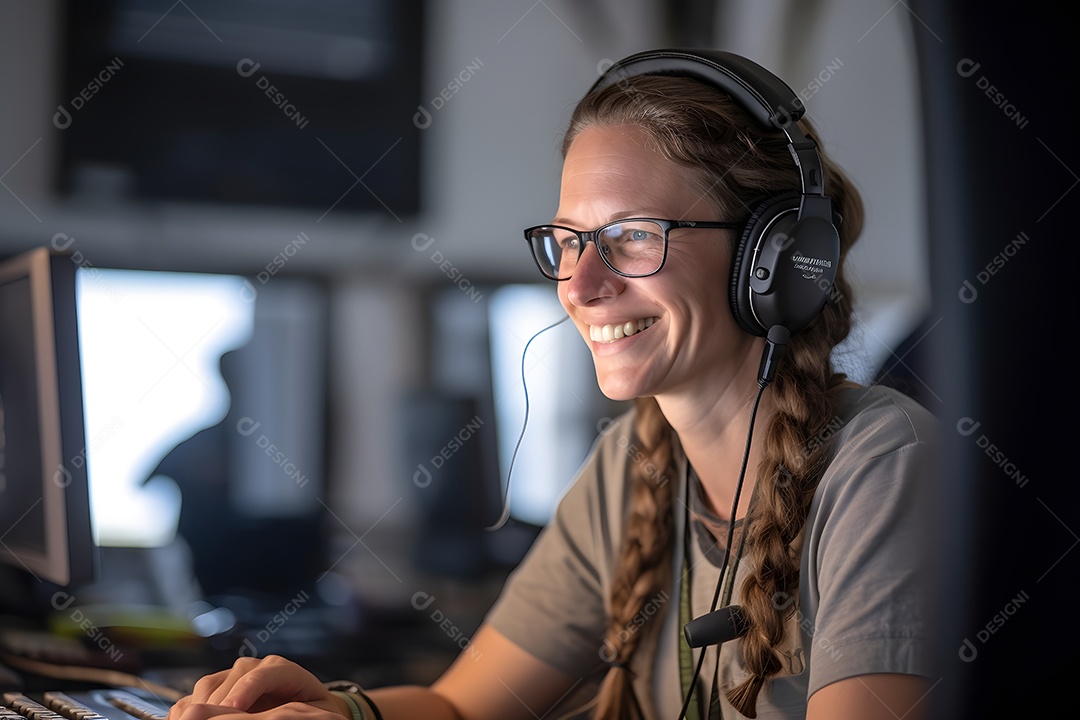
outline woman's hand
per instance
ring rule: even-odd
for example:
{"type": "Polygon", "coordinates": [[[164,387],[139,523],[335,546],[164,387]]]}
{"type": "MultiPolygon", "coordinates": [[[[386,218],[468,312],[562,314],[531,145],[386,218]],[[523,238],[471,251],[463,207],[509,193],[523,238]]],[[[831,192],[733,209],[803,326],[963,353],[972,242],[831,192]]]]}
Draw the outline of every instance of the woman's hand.
{"type": "Polygon", "coordinates": [[[230,669],[205,676],[196,683],[192,694],[177,701],[169,712],[168,720],[203,720],[236,711],[257,713],[287,705],[296,712],[287,713],[313,718],[327,712],[351,719],[351,713],[345,701],[331,694],[315,676],[298,665],[282,657],[272,655],[262,659],[239,658],[230,669]]]}
{"type": "Polygon", "coordinates": [[[341,715],[335,712],[331,712],[307,703],[291,702],[257,713],[243,712],[234,708],[200,703],[187,704],[181,709],[173,708],[168,717],[188,720],[341,720],[341,715]]]}

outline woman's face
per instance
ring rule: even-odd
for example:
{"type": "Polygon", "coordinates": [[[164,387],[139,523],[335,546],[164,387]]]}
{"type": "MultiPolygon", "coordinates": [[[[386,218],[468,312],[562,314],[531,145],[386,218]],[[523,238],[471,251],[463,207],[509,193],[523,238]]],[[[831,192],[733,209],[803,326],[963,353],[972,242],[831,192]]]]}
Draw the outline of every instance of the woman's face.
{"type": "MultiPolygon", "coordinates": [[[[598,382],[603,393],[615,401],[647,396],[707,393],[713,384],[719,394],[750,355],[754,338],[737,327],[728,306],[731,229],[680,229],[670,231],[667,260],[661,272],[645,278],[626,278],[611,271],[602,261],[593,242],[586,247],[571,278],[559,283],[559,300],[592,351],[598,382]],[[635,333],[614,340],[614,327],[629,323],[635,333]]],[[[687,172],[649,148],[643,133],[634,126],[588,127],[574,139],[565,158],[556,223],[580,230],[593,230],[618,218],[635,217],[705,221],[722,220],[711,202],[694,191],[685,179],[687,172]]]]}

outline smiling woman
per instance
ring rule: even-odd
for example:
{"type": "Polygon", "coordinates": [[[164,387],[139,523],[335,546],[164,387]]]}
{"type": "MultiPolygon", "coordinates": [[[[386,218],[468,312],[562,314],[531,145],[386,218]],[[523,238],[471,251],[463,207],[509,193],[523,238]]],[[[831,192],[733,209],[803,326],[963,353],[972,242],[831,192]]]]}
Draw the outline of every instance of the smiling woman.
{"type": "Polygon", "coordinates": [[[934,669],[930,570],[935,419],[917,403],[891,389],[860,387],[832,368],[830,353],[852,328],[852,293],[844,273],[845,256],[861,230],[862,204],[853,186],[825,155],[797,97],[784,83],[747,59],[717,51],[656,50],[632,56],[612,66],[577,106],[566,134],[559,204],[554,221],[524,232],[542,274],[558,283],[558,299],[589,349],[600,389],[612,400],[633,400],[633,409],[605,426],[559,508],[460,657],[432,687],[384,688],[339,699],[311,675],[279,657],[244,662],[199,682],[192,699],[179,702],[173,720],[194,720],[262,707],[283,719],[330,708],[353,719],[427,717],[477,720],[552,716],[602,719],[748,717],[863,719],[914,717],[934,669]],[[680,629],[722,607],[736,639],[718,646],[680,629]]]}

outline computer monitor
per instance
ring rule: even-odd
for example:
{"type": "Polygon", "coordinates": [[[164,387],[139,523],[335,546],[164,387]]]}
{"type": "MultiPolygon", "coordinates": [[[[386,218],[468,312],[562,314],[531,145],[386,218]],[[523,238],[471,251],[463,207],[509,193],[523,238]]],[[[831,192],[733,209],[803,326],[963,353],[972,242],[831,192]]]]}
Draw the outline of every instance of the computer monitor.
{"type": "Polygon", "coordinates": [[[63,586],[93,579],[95,568],[95,550],[92,538],[85,456],[85,439],[76,300],[76,266],[70,257],[43,248],[0,262],[0,561],[30,574],[36,579],[63,586]]]}
{"type": "MultiPolygon", "coordinates": [[[[303,0],[279,0],[273,3],[227,0],[204,3],[158,3],[147,0],[63,0],[53,3],[60,31],[54,96],[59,192],[70,195],[111,193],[127,200],[210,203],[232,207],[306,208],[319,214],[366,213],[397,220],[418,213],[422,204],[421,137],[444,99],[421,94],[427,44],[423,42],[425,0],[329,0],[314,5],[303,0]]],[[[483,64],[479,59],[454,71],[463,83],[483,64]]]]}

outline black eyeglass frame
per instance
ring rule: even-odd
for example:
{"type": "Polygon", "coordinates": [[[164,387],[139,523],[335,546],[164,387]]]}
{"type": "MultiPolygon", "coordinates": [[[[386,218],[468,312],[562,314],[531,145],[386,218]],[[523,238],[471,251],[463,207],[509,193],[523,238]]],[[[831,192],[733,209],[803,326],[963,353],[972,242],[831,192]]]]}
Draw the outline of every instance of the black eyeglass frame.
{"type": "Polygon", "coordinates": [[[529,227],[524,230],[524,237],[530,248],[530,252],[543,277],[559,282],[571,279],[572,274],[564,278],[555,277],[544,270],[535,250],[530,234],[536,230],[548,228],[567,231],[575,235],[580,241],[578,257],[575,262],[575,268],[588,243],[592,242],[597,247],[600,258],[611,271],[623,277],[632,278],[648,277],[659,272],[665,266],[669,242],[669,232],[674,229],[737,229],[742,227],[743,223],[723,221],[705,221],[671,220],[643,217],[629,217],[612,221],[592,231],[581,231],[564,226],[548,224],[529,227]],[[611,226],[630,222],[653,222],[662,228],[664,242],[661,260],[657,268],[647,273],[635,274],[623,272],[614,267],[600,249],[596,240],[601,233],[611,226]]]}

